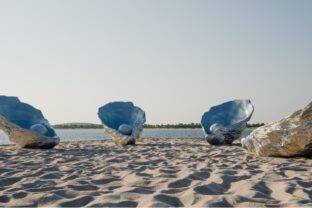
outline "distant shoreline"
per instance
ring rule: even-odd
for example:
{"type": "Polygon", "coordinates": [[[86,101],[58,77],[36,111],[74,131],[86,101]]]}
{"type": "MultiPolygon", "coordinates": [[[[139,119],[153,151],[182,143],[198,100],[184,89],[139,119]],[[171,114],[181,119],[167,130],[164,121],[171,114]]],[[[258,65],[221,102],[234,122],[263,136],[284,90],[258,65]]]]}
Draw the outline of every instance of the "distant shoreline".
{"type": "MultiPolygon", "coordinates": [[[[202,128],[201,124],[197,123],[184,124],[180,123],[181,124],[156,124],[158,125],[145,124],[144,127],[146,129],[200,129],[202,128]]],[[[52,126],[56,129],[103,129],[103,127],[101,124],[81,123],[64,123],[66,124],[60,124],[54,125],[52,126]]],[[[247,124],[247,127],[256,128],[254,127],[259,127],[264,125],[264,123],[258,123],[254,124],[247,124]]]]}

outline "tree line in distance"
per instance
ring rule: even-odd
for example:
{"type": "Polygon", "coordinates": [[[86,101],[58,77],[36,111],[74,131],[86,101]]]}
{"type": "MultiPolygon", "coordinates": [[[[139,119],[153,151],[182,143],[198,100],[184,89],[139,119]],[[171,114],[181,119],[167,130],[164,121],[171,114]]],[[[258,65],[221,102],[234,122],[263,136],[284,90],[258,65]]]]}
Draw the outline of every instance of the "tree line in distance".
{"type": "MultiPolygon", "coordinates": [[[[180,124],[146,124],[145,123],[144,128],[149,129],[191,129],[202,128],[200,123],[191,123],[187,124],[183,123],[178,123],[180,124]]],[[[67,123],[63,124],[59,124],[52,126],[56,129],[101,129],[104,127],[100,124],[84,123],[67,123]]],[[[253,124],[247,124],[247,127],[252,128],[256,128],[265,125],[265,123],[255,123],[253,124]]]]}

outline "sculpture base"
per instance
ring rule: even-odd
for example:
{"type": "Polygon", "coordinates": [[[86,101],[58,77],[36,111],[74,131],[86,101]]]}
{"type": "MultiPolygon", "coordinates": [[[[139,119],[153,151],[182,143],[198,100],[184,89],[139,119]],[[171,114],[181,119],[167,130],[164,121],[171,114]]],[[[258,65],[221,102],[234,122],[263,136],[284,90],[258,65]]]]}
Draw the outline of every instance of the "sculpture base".
{"type": "Polygon", "coordinates": [[[60,140],[59,138],[52,138],[44,136],[39,134],[22,128],[12,123],[6,119],[4,117],[0,116],[0,129],[4,131],[8,136],[10,141],[22,148],[43,149],[48,149],[52,148],[58,144],[60,140]]]}
{"type": "Polygon", "coordinates": [[[113,139],[113,141],[114,141],[116,145],[120,146],[131,145],[135,145],[136,141],[136,140],[132,138],[133,139],[113,139]]]}
{"type": "Polygon", "coordinates": [[[242,131],[240,128],[239,130],[231,131],[225,134],[215,135],[206,135],[205,139],[206,139],[207,142],[212,145],[229,145],[233,143],[233,142],[239,138],[242,132],[242,131]]]}
{"type": "Polygon", "coordinates": [[[130,145],[134,145],[136,143],[136,139],[139,138],[139,135],[135,136],[131,135],[130,136],[124,135],[115,130],[110,128],[105,125],[103,125],[105,133],[109,135],[115,143],[116,145],[121,146],[130,145]]]}

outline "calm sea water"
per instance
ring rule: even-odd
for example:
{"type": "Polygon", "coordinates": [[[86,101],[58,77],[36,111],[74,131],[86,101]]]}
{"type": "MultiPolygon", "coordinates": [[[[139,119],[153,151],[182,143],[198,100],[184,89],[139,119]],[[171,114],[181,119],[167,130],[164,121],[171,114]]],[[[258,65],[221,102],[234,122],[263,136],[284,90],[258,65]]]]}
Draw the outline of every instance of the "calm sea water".
{"type": "MultiPolygon", "coordinates": [[[[57,134],[61,137],[61,142],[80,141],[103,140],[108,140],[111,138],[105,134],[103,130],[104,129],[68,129],[64,130],[56,130],[57,134]]],[[[201,129],[146,129],[143,131],[142,138],[147,138],[204,138],[204,135],[201,129]]],[[[0,144],[10,144],[10,143],[6,135],[1,131],[0,132],[0,144]]]]}
{"type": "MultiPolygon", "coordinates": [[[[61,137],[61,142],[80,141],[104,140],[108,140],[111,138],[106,135],[102,129],[68,129],[66,130],[56,130],[57,134],[61,137]]],[[[142,138],[194,138],[203,139],[204,135],[202,129],[146,129],[143,131],[142,138]]],[[[0,144],[10,144],[9,140],[5,134],[0,130],[0,144]]],[[[242,136],[249,134],[252,131],[248,129],[244,132],[242,136]]]]}

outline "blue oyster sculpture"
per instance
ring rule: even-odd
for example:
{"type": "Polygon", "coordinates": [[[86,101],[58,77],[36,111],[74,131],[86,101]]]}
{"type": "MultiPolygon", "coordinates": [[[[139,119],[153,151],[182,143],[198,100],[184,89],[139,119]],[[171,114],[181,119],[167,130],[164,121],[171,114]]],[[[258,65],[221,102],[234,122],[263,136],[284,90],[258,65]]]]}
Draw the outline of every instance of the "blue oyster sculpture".
{"type": "Polygon", "coordinates": [[[23,148],[36,148],[47,149],[52,148],[58,144],[60,140],[56,134],[54,130],[49,123],[44,117],[41,111],[28,104],[20,102],[20,100],[16,97],[0,96],[0,129],[7,134],[11,142],[12,142],[23,148]]]}
{"type": "Polygon", "coordinates": [[[250,100],[233,100],[213,107],[207,112],[202,116],[201,124],[204,131],[207,142],[213,145],[227,144],[231,144],[235,140],[239,138],[242,132],[246,128],[248,120],[250,120],[254,110],[254,108],[250,100]]]}
{"type": "Polygon", "coordinates": [[[111,136],[114,142],[118,145],[124,145],[135,144],[136,140],[140,137],[140,135],[143,130],[143,126],[146,120],[144,111],[138,107],[134,106],[133,102],[111,102],[99,108],[98,115],[104,127],[104,131],[111,136]]]}

